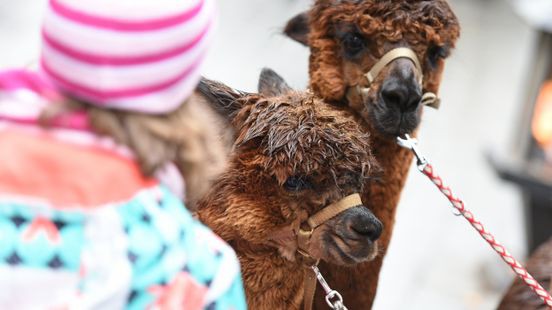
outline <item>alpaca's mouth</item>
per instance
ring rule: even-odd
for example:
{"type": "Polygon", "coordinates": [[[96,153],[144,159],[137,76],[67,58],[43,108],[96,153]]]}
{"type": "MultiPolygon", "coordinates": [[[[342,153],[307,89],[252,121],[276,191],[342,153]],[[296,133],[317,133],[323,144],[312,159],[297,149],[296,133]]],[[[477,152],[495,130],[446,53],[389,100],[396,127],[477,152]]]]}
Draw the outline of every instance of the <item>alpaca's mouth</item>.
{"type": "Polygon", "coordinates": [[[377,242],[372,242],[365,239],[355,239],[344,237],[337,233],[331,233],[326,239],[329,245],[326,249],[326,252],[329,259],[329,262],[342,265],[352,265],[371,260],[377,256],[378,250],[377,242]]]}
{"type": "MultiPolygon", "coordinates": [[[[393,137],[411,133],[419,126],[421,119],[421,109],[403,112],[393,107],[388,107],[382,100],[378,100],[378,104],[371,104],[373,108],[369,110],[370,120],[368,119],[379,132],[393,137]]],[[[370,105],[370,102],[365,105],[370,105]]]]}

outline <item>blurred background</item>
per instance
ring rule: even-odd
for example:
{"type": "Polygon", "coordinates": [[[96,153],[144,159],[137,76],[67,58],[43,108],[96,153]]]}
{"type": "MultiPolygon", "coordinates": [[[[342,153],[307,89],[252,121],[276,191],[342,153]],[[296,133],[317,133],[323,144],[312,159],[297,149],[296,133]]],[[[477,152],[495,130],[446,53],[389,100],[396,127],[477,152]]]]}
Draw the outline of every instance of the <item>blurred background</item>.
{"type": "MultiPolygon", "coordinates": [[[[551,114],[533,122],[531,118],[535,99],[550,98],[552,91],[548,87],[548,96],[539,93],[542,81],[550,75],[548,58],[552,56],[550,39],[516,13],[511,3],[499,0],[450,0],[451,5],[460,19],[463,33],[456,49],[448,61],[441,90],[442,104],[440,111],[426,110],[420,136],[420,145],[438,171],[487,227],[516,256],[523,260],[527,257],[527,251],[546,236],[547,230],[552,228],[550,174],[545,165],[546,153],[544,145],[552,135],[532,134],[531,128],[552,126],[551,114]],[[498,177],[497,170],[502,177],[518,182],[508,184],[498,177]]],[[[493,309],[514,276],[462,217],[454,216],[446,200],[413,166],[400,204],[393,238],[385,261],[374,309],[493,309]]],[[[209,78],[220,80],[238,89],[254,92],[261,67],[275,68],[294,88],[305,89],[308,79],[307,64],[308,50],[281,35],[281,30],[289,18],[309,7],[310,0],[219,0],[221,18],[216,42],[209,55],[204,73],[209,78]]],[[[39,35],[40,18],[46,0],[0,0],[0,68],[23,66],[36,62],[40,40],[39,35]]]]}

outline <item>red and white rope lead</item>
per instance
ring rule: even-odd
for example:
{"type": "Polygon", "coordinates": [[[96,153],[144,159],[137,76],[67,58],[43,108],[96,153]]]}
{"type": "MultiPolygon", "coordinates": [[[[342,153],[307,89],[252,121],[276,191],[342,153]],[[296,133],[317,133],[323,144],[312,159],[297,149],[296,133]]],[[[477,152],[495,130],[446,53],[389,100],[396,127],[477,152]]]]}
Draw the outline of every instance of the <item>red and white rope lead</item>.
{"type": "Polygon", "coordinates": [[[545,303],[548,307],[552,308],[552,297],[514,257],[509,253],[505,247],[496,240],[492,234],[485,229],[481,222],[475,219],[473,213],[466,209],[462,200],[455,196],[452,191],[435,172],[432,165],[428,163],[419,166],[421,172],[427,176],[449,200],[454,208],[460,212],[467,220],[479,233],[510,267],[514,271],[545,303]]]}

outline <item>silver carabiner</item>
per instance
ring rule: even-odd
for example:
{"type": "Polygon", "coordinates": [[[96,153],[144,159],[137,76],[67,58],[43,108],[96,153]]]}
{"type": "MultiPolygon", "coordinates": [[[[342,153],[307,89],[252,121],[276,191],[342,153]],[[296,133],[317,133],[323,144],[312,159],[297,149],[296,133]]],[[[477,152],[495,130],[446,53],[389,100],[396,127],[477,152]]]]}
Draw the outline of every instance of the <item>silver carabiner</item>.
{"type": "Polygon", "coordinates": [[[326,302],[331,309],[338,310],[348,310],[343,303],[343,299],[340,293],[330,287],[322,275],[320,271],[316,265],[311,266],[311,267],[316,276],[317,280],[321,285],[326,294],[325,298],[326,302]]]}
{"type": "Polygon", "coordinates": [[[349,310],[344,306],[343,302],[343,299],[339,292],[335,291],[336,290],[331,290],[325,297],[326,302],[331,309],[338,310],[349,310]],[[332,301],[333,298],[337,298],[336,299],[332,301]]]}
{"type": "Polygon", "coordinates": [[[409,134],[405,134],[405,138],[397,137],[397,144],[402,147],[411,150],[414,154],[417,160],[417,165],[419,170],[423,170],[426,166],[428,164],[428,160],[421,153],[418,148],[418,143],[417,139],[410,137],[410,135],[409,134]]]}
{"type": "Polygon", "coordinates": [[[318,281],[321,285],[326,294],[328,294],[333,291],[329,286],[328,284],[322,275],[319,269],[316,265],[314,265],[310,267],[312,268],[312,269],[315,274],[318,281]]]}

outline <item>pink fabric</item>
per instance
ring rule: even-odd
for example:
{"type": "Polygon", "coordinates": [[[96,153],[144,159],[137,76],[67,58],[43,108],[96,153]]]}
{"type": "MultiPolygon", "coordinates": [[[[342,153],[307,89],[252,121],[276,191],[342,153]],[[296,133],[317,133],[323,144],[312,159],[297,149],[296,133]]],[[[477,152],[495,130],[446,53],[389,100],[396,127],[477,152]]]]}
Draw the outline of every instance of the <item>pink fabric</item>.
{"type": "Polygon", "coordinates": [[[200,77],[200,67],[203,61],[207,47],[212,37],[215,9],[214,0],[173,0],[169,1],[141,0],[137,9],[131,1],[111,2],[107,0],[98,1],[50,0],[43,28],[43,48],[41,60],[41,69],[48,78],[67,95],[73,96],[99,106],[149,113],[167,113],[178,107],[192,92],[200,77]],[[151,46],[159,47],[152,50],[151,46]]]}
{"type": "Polygon", "coordinates": [[[156,297],[154,303],[150,309],[168,310],[175,309],[182,309],[195,310],[204,309],[208,291],[208,287],[199,282],[186,272],[183,272],[179,274],[166,285],[158,285],[152,286],[147,290],[156,297]]]}
{"type": "MultiPolygon", "coordinates": [[[[17,122],[23,124],[37,124],[39,116],[43,108],[47,105],[54,104],[63,100],[62,97],[50,82],[38,73],[26,70],[16,69],[14,70],[0,71],[0,112],[0,120],[17,122]],[[18,102],[17,96],[23,92],[34,94],[35,98],[34,102],[18,102]],[[17,113],[16,110],[19,111],[25,110],[26,114],[17,113]],[[27,105],[23,107],[20,105],[27,105]]],[[[59,127],[83,130],[90,130],[88,117],[84,111],[75,111],[53,119],[51,125],[59,127]]]]}
{"type": "Polygon", "coordinates": [[[188,77],[191,72],[200,64],[202,59],[199,59],[189,67],[185,69],[185,71],[170,79],[151,86],[135,88],[123,89],[107,91],[102,91],[81,85],[73,82],[62,77],[56,73],[43,61],[41,64],[43,70],[60,84],[65,91],[75,94],[79,97],[89,98],[96,104],[101,103],[108,104],[109,100],[114,100],[122,98],[135,97],[163,91],[165,89],[170,87],[183,79],[188,77]]]}
{"type": "Polygon", "coordinates": [[[80,51],[68,46],[67,46],[53,38],[44,31],[42,34],[43,40],[54,49],[63,54],[72,58],[86,63],[100,65],[119,66],[138,65],[142,64],[162,61],[182,54],[188,51],[199,43],[205,36],[209,30],[208,26],[196,36],[191,41],[172,49],[148,55],[132,56],[121,57],[106,55],[98,55],[80,51]]]}
{"type": "Polygon", "coordinates": [[[52,83],[35,72],[19,69],[11,69],[13,70],[0,71],[0,90],[5,91],[13,91],[21,89],[26,89],[38,94],[43,97],[54,100],[60,96],[52,83]]]}
{"type": "Polygon", "coordinates": [[[113,151],[92,145],[84,146],[57,140],[55,136],[50,135],[50,131],[41,130],[34,134],[30,134],[15,127],[9,127],[4,130],[0,130],[0,152],[3,161],[10,165],[0,165],[0,193],[23,197],[39,197],[59,207],[67,208],[82,207],[91,207],[113,202],[126,200],[140,190],[157,185],[159,182],[155,179],[143,176],[139,166],[135,160],[122,156],[113,151]]]}
{"type": "MultiPolygon", "coordinates": [[[[61,128],[68,128],[78,130],[90,131],[91,129],[89,122],[88,115],[82,111],[74,112],[70,114],[66,114],[60,117],[52,119],[49,125],[61,128]]],[[[7,115],[0,115],[0,120],[4,121],[15,122],[24,125],[34,125],[38,124],[38,118],[29,118],[15,117],[7,115]]]]}
{"type": "Polygon", "coordinates": [[[162,17],[155,19],[139,21],[125,20],[118,19],[95,15],[63,4],[57,0],[51,0],[50,3],[51,8],[58,14],[68,19],[90,26],[120,31],[127,31],[131,32],[136,31],[146,31],[157,30],[173,26],[184,23],[195,17],[201,9],[204,3],[204,0],[200,0],[197,5],[189,10],[170,16],[162,17]]]}
{"type": "MultiPolygon", "coordinates": [[[[62,16],[54,14],[52,9],[47,10],[43,23],[43,28],[46,33],[57,41],[77,50],[93,54],[119,56],[137,56],[157,53],[178,47],[185,42],[189,42],[200,33],[214,16],[215,1],[205,0],[205,3],[200,13],[187,23],[164,29],[158,30],[138,32],[123,32],[92,27],[66,19],[62,16]],[[141,48],[128,48],[137,46],[141,48]]],[[[102,6],[97,6],[104,11],[110,11],[102,6]]],[[[158,16],[155,14],[148,14],[148,16],[158,16]]],[[[90,2],[95,0],[81,0],[90,2]]],[[[106,2],[110,0],[97,0],[106,2]]],[[[113,13],[122,16],[126,15],[113,13]]]]}

